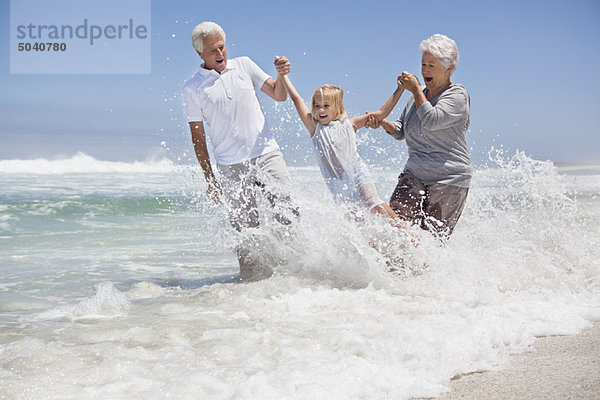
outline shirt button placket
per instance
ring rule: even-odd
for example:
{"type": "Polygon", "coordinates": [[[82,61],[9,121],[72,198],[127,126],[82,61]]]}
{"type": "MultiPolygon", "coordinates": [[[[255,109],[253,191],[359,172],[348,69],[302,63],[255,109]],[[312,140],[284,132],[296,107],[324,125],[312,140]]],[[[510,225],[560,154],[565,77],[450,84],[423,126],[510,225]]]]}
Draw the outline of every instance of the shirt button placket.
{"type": "Polygon", "coordinates": [[[232,74],[226,74],[226,73],[221,75],[220,79],[223,85],[225,93],[228,99],[230,100],[233,98],[232,93],[232,89],[230,80],[229,76],[232,74]]]}

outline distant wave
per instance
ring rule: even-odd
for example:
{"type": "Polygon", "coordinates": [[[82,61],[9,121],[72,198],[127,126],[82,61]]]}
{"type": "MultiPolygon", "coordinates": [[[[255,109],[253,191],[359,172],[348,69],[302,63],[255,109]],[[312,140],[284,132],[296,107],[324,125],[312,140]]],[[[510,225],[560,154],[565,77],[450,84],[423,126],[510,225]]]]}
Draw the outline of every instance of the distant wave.
{"type": "Polygon", "coordinates": [[[190,167],[179,166],[167,159],[129,162],[107,161],[99,160],[84,153],[80,152],[71,157],[55,159],[22,159],[0,160],[0,173],[5,174],[44,174],[89,173],[121,172],[144,173],[151,173],[170,172],[190,167]]]}
{"type": "Polygon", "coordinates": [[[585,164],[563,163],[555,163],[559,171],[559,172],[572,175],[600,175],[600,165],[590,164],[585,164]]]}

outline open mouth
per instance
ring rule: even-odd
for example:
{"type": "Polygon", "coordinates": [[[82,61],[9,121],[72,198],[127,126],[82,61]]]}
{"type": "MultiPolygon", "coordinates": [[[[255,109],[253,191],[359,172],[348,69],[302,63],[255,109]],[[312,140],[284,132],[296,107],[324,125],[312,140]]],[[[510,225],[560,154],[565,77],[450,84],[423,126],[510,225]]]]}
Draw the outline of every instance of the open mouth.
{"type": "Polygon", "coordinates": [[[424,77],[424,79],[426,83],[430,83],[433,79],[432,77],[424,77]]]}

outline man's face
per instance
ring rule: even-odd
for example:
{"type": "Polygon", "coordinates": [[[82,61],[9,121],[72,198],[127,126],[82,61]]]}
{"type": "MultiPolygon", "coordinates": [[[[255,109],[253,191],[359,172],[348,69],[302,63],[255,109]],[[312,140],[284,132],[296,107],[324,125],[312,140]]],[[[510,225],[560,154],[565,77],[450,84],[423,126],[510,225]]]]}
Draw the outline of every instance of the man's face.
{"type": "Polygon", "coordinates": [[[205,37],[203,40],[203,52],[198,52],[200,56],[204,61],[204,68],[214,70],[220,74],[227,66],[227,53],[224,40],[220,34],[205,37]]]}

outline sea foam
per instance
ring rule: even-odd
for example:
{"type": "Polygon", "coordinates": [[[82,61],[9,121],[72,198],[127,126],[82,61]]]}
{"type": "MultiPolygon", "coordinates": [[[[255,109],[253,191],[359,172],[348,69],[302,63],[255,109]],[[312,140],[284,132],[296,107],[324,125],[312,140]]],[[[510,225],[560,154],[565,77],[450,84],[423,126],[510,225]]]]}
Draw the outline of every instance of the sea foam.
{"type": "Polygon", "coordinates": [[[143,173],[172,172],[181,168],[168,159],[129,162],[109,161],[99,160],[84,153],[80,152],[70,157],[51,159],[38,158],[36,159],[10,159],[0,160],[0,174],[40,174],[44,175],[78,173],[99,173],[114,172],[143,173]]]}
{"type": "MultiPolygon", "coordinates": [[[[109,398],[306,399],[405,399],[435,396],[448,389],[450,379],[457,374],[502,368],[512,353],[523,352],[540,335],[573,334],[600,318],[600,216],[597,198],[600,191],[600,175],[562,176],[551,162],[534,160],[520,152],[509,156],[492,154],[489,166],[476,170],[464,213],[451,239],[443,244],[422,232],[418,247],[389,226],[367,218],[357,225],[331,199],[317,169],[291,169],[301,220],[283,230],[268,220],[250,235],[238,235],[200,189],[182,186],[177,170],[166,177],[133,172],[132,181],[142,180],[150,190],[131,190],[131,182],[113,178],[131,174],[126,172],[93,182],[94,191],[111,190],[99,200],[81,199],[84,211],[30,216],[22,212],[7,233],[1,266],[4,272],[3,292],[18,291],[21,301],[41,300],[48,308],[19,310],[12,306],[3,311],[2,328],[8,336],[0,346],[0,376],[6,398],[109,398]],[[252,241],[263,251],[261,260],[275,269],[270,279],[247,283],[215,278],[238,271],[234,250],[240,239],[252,241]],[[139,200],[140,192],[152,199],[156,190],[167,190],[175,201],[166,205],[139,200]],[[88,212],[115,199],[125,202],[109,212],[88,212]],[[371,238],[386,245],[383,253],[369,245],[371,238]],[[53,222],[47,233],[38,222],[53,222]],[[388,272],[389,263],[399,263],[395,272],[388,272]],[[55,227],[55,215],[65,223],[55,227]]],[[[397,171],[374,170],[382,198],[394,188],[397,171]]],[[[56,197],[63,180],[35,176],[28,180],[54,185],[43,193],[52,192],[56,197]]],[[[28,182],[18,187],[23,196],[41,196],[28,182]]],[[[22,202],[9,199],[11,206],[0,211],[6,214],[22,202]]],[[[82,190],[74,180],[70,195],[82,190]]]]}

